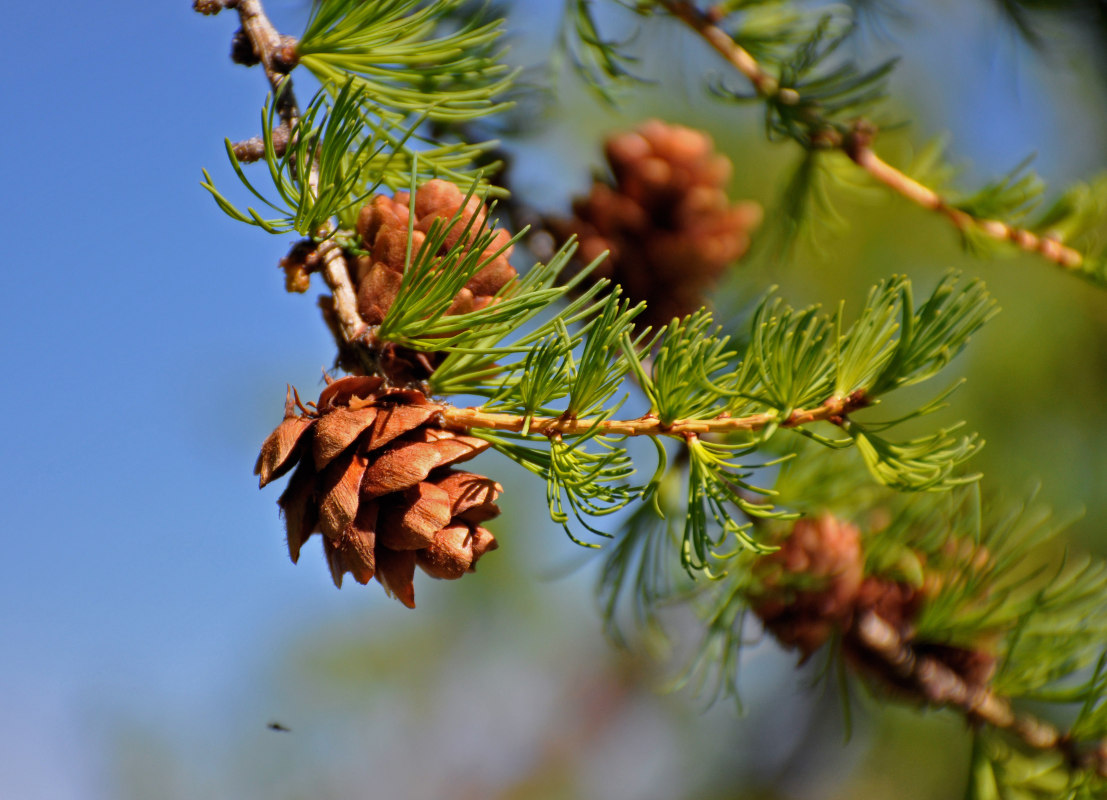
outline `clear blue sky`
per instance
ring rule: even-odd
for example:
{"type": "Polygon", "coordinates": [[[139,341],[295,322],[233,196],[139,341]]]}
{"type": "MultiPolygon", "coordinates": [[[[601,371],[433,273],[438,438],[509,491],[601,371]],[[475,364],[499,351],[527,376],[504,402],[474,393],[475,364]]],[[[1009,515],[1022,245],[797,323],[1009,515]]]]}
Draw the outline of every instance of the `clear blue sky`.
{"type": "MultiPolygon", "coordinates": [[[[100,798],[106,784],[95,735],[105,710],[131,708],[142,714],[219,704],[222,692],[263,661],[287,628],[377,605],[385,619],[402,612],[374,593],[334,591],[313,550],[296,570],[288,564],[273,492],[259,493],[251,469],[258,445],[276,421],[285,382],[313,387],[332,350],[309,297],[285,295],[276,265],[288,242],[231,222],[198,185],[202,165],[224,186],[231,185],[221,138],[254,135],[265,86],[260,73],[231,64],[226,56],[235,17],[202,18],[183,0],[128,4],[9,3],[5,11],[6,45],[0,50],[1,96],[9,119],[1,204],[7,237],[0,302],[0,378],[8,411],[0,475],[4,504],[0,577],[0,798],[100,798]]],[[[969,29],[963,40],[971,51],[937,65],[938,78],[975,73],[984,83],[953,95],[941,124],[952,128],[957,151],[999,171],[1046,141],[1056,118],[1029,110],[1049,106],[1040,85],[1022,76],[1017,48],[969,29]],[[960,145],[974,129],[991,143],[987,152],[960,145]]],[[[303,4],[273,3],[277,22],[296,19],[303,4]]],[[[1073,164],[1045,160],[1041,167],[1065,173],[1073,164]]],[[[926,28],[921,40],[949,35],[949,29],[926,28]]]]}

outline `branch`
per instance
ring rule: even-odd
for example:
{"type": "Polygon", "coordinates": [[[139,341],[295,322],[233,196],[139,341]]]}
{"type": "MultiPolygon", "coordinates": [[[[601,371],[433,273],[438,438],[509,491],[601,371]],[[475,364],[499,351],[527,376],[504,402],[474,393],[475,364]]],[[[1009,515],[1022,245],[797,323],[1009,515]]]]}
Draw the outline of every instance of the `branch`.
{"type": "Polygon", "coordinates": [[[854,625],[849,635],[850,644],[855,648],[897,688],[905,689],[919,700],[932,706],[956,708],[972,720],[1009,732],[1033,749],[1059,751],[1076,768],[1095,771],[1100,776],[1107,777],[1107,751],[1101,747],[1077,748],[1075,742],[1051,724],[1032,716],[1016,714],[1009,700],[995,694],[990,687],[970,682],[936,658],[918,654],[893,626],[875,612],[869,611],[854,625]]]}
{"type": "MultiPolygon", "coordinates": [[[[521,432],[529,421],[529,431],[546,436],[579,435],[597,431],[602,434],[629,436],[669,436],[677,438],[690,438],[712,433],[745,432],[757,431],[779,421],[776,413],[763,413],[740,417],[731,417],[725,414],[710,420],[691,419],[677,420],[665,425],[656,416],[648,415],[632,420],[605,420],[558,417],[527,417],[510,414],[484,412],[476,408],[456,408],[442,405],[440,412],[446,426],[464,429],[477,428],[521,432]]],[[[870,404],[863,390],[846,397],[832,397],[814,409],[793,411],[779,426],[788,428],[797,427],[819,421],[827,421],[842,425],[847,414],[870,404]]]]}
{"type": "Polygon", "coordinates": [[[322,274],[326,283],[331,290],[334,298],[336,315],[344,341],[339,344],[356,344],[369,329],[357,310],[357,297],[351,281],[348,267],[342,249],[332,237],[322,242],[318,248],[323,264],[322,274]]]}
{"type": "Polygon", "coordinates": [[[844,152],[872,177],[910,201],[922,207],[942,213],[960,230],[976,229],[993,239],[1012,242],[1021,250],[1039,255],[1065,269],[1077,269],[1082,266],[1084,259],[1080,253],[1055,239],[1038,235],[1030,231],[1010,225],[999,220],[979,219],[951,205],[933,190],[921,184],[883,161],[867,143],[850,145],[853,139],[866,137],[847,137],[842,146],[844,152]]]}
{"type": "MultiPolygon", "coordinates": [[[[848,136],[827,136],[827,143],[846,154],[854,163],[875,179],[908,200],[924,208],[941,213],[960,231],[975,230],[995,240],[1010,242],[1023,251],[1036,254],[1065,269],[1076,270],[1084,264],[1084,255],[1054,239],[1040,236],[1030,231],[994,219],[979,219],[955,207],[935,192],[880,159],[870,147],[874,130],[860,122],[848,136]]],[[[766,98],[790,92],[791,97],[779,97],[790,105],[798,104],[800,98],[793,88],[780,89],[777,80],[767,73],[759,63],[727,33],[716,24],[716,17],[696,7],[691,0],[658,0],[659,4],[694,31],[747,78],[759,96],[766,98]]]]}
{"type": "MultiPolygon", "coordinates": [[[[279,34],[268,19],[259,0],[223,0],[222,7],[237,9],[244,32],[264,69],[275,97],[283,128],[291,132],[299,118],[299,112],[288,71],[292,58],[294,40],[279,34]]],[[[323,264],[322,275],[334,298],[335,314],[341,339],[338,346],[356,344],[367,330],[367,326],[358,313],[356,295],[342,250],[333,237],[334,227],[329,224],[315,232],[316,239],[323,239],[318,249],[323,264]]],[[[194,7],[198,12],[207,14],[214,13],[212,0],[196,0],[194,7]]],[[[318,173],[313,167],[309,179],[309,186],[317,193],[318,173]]]]}
{"type": "MultiPolygon", "coordinates": [[[[235,157],[242,163],[251,163],[261,160],[265,157],[265,144],[263,138],[258,135],[249,139],[237,142],[233,145],[235,157]]],[[[283,123],[272,130],[272,142],[274,154],[279,157],[285,154],[289,141],[289,130],[283,123]]]]}
{"type": "Polygon", "coordinates": [[[262,7],[260,0],[233,0],[224,4],[238,11],[243,31],[260,61],[274,93],[282,121],[291,130],[299,116],[299,112],[288,73],[291,59],[290,54],[294,49],[294,39],[280,35],[269,20],[262,7]]]}

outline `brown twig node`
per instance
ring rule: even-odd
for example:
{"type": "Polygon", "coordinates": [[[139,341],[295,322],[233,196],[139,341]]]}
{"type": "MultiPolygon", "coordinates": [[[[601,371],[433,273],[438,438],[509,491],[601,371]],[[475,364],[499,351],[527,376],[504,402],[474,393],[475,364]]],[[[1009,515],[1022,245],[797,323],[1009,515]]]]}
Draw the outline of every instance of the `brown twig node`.
{"type": "Polygon", "coordinates": [[[253,44],[243,29],[239,28],[232,36],[230,53],[230,57],[233,62],[245,66],[253,66],[261,62],[260,57],[255,49],[253,44]]]}
{"type": "MultiPolygon", "coordinates": [[[[238,142],[233,145],[233,151],[237,159],[243,163],[252,163],[260,160],[265,157],[265,143],[263,137],[258,136],[238,142]]],[[[272,143],[274,155],[279,158],[285,155],[290,137],[288,128],[284,123],[272,129],[272,143]]]]}
{"type": "Polygon", "coordinates": [[[225,8],[232,8],[237,4],[235,0],[194,0],[193,7],[195,11],[204,15],[213,15],[217,14],[225,8]]]}

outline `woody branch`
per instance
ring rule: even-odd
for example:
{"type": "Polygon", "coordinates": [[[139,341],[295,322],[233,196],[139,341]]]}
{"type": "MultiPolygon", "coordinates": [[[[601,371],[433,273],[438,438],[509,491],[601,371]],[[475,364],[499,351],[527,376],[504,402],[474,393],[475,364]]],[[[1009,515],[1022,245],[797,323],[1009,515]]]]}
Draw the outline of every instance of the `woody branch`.
{"type": "Polygon", "coordinates": [[[973,684],[937,659],[916,653],[910,642],[903,639],[895,627],[871,610],[861,618],[850,635],[851,645],[862,650],[885,670],[897,685],[915,694],[920,701],[929,705],[957,709],[969,719],[1009,732],[1031,748],[1060,751],[1074,767],[1091,770],[1107,778],[1107,752],[1101,743],[1090,743],[1083,748],[1053,725],[1030,715],[1016,713],[1009,700],[994,693],[990,686],[973,684]]]}
{"type": "MultiPolygon", "coordinates": [[[[873,130],[860,123],[848,136],[837,137],[833,144],[869,175],[912,203],[942,214],[960,231],[976,230],[992,239],[1011,242],[1023,251],[1037,254],[1065,269],[1078,269],[1085,260],[1080,253],[1056,240],[998,220],[977,218],[955,207],[933,190],[921,184],[881,159],[871,148],[873,130]]],[[[792,89],[780,89],[778,83],[756,60],[716,23],[716,18],[711,12],[701,10],[690,0],[659,0],[660,5],[694,31],[744,76],[760,96],[767,98],[783,92],[791,92],[790,104],[798,103],[801,97],[792,89]]]]}
{"type": "Polygon", "coordinates": [[[525,428],[535,434],[550,436],[565,435],[580,435],[594,431],[604,434],[626,436],[666,436],[684,438],[716,433],[755,432],[777,422],[783,427],[797,427],[819,421],[828,421],[840,425],[845,424],[846,415],[869,404],[869,400],[862,389],[845,397],[831,397],[820,406],[810,409],[792,411],[783,421],[777,413],[762,413],[740,417],[724,415],[708,420],[696,419],[675,420],[667,424],[652,414],[630,420],[612,420],[578,419],[564,416],[552,417],[526,417],[518,415],[486,412],[476,408],[457,408],[442,405],[440,412],[446,427],[465,429],[481,429],[520,432],[525,428]]]}
{"type": "MultiPolygon", "coordinates": [[[[245,35],[262,66],[275,96],[286,142],[299,117],[298,107],[288,72],[294,62],[295,44],[294,39],[279,34],[265,13],[260,0],[195,0],[194,7],[199,13],[209,14],[216,13],[223,8],[237,10],[245,35]]],[[[340,346],[358,342],[368,329],[358,312],[356,296],[343,252],[333,236],[334,228],[329,224],[314,233],[316,239],[321,241],[317,248],[322,264],[322,275],[333,296],[338,332],[342,339],[340,346]]],[[[313,167],[309,179],[309,187],[318,194],[318,173],[313,167]]],[[[252,140],[238,146],[249,145],[252,140]]]]}

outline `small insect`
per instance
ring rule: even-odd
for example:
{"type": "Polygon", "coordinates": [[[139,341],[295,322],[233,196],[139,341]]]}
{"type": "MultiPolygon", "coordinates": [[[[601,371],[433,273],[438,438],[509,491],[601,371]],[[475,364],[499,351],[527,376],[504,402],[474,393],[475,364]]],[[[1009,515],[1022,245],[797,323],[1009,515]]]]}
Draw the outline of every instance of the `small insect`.
{"type": "Polygon", "coordinates": [[[278,721],[273,720],[269,722],[266,727],[270,730],[282,732],[291,732],[291,729],[287,727],[278,721]]]}

